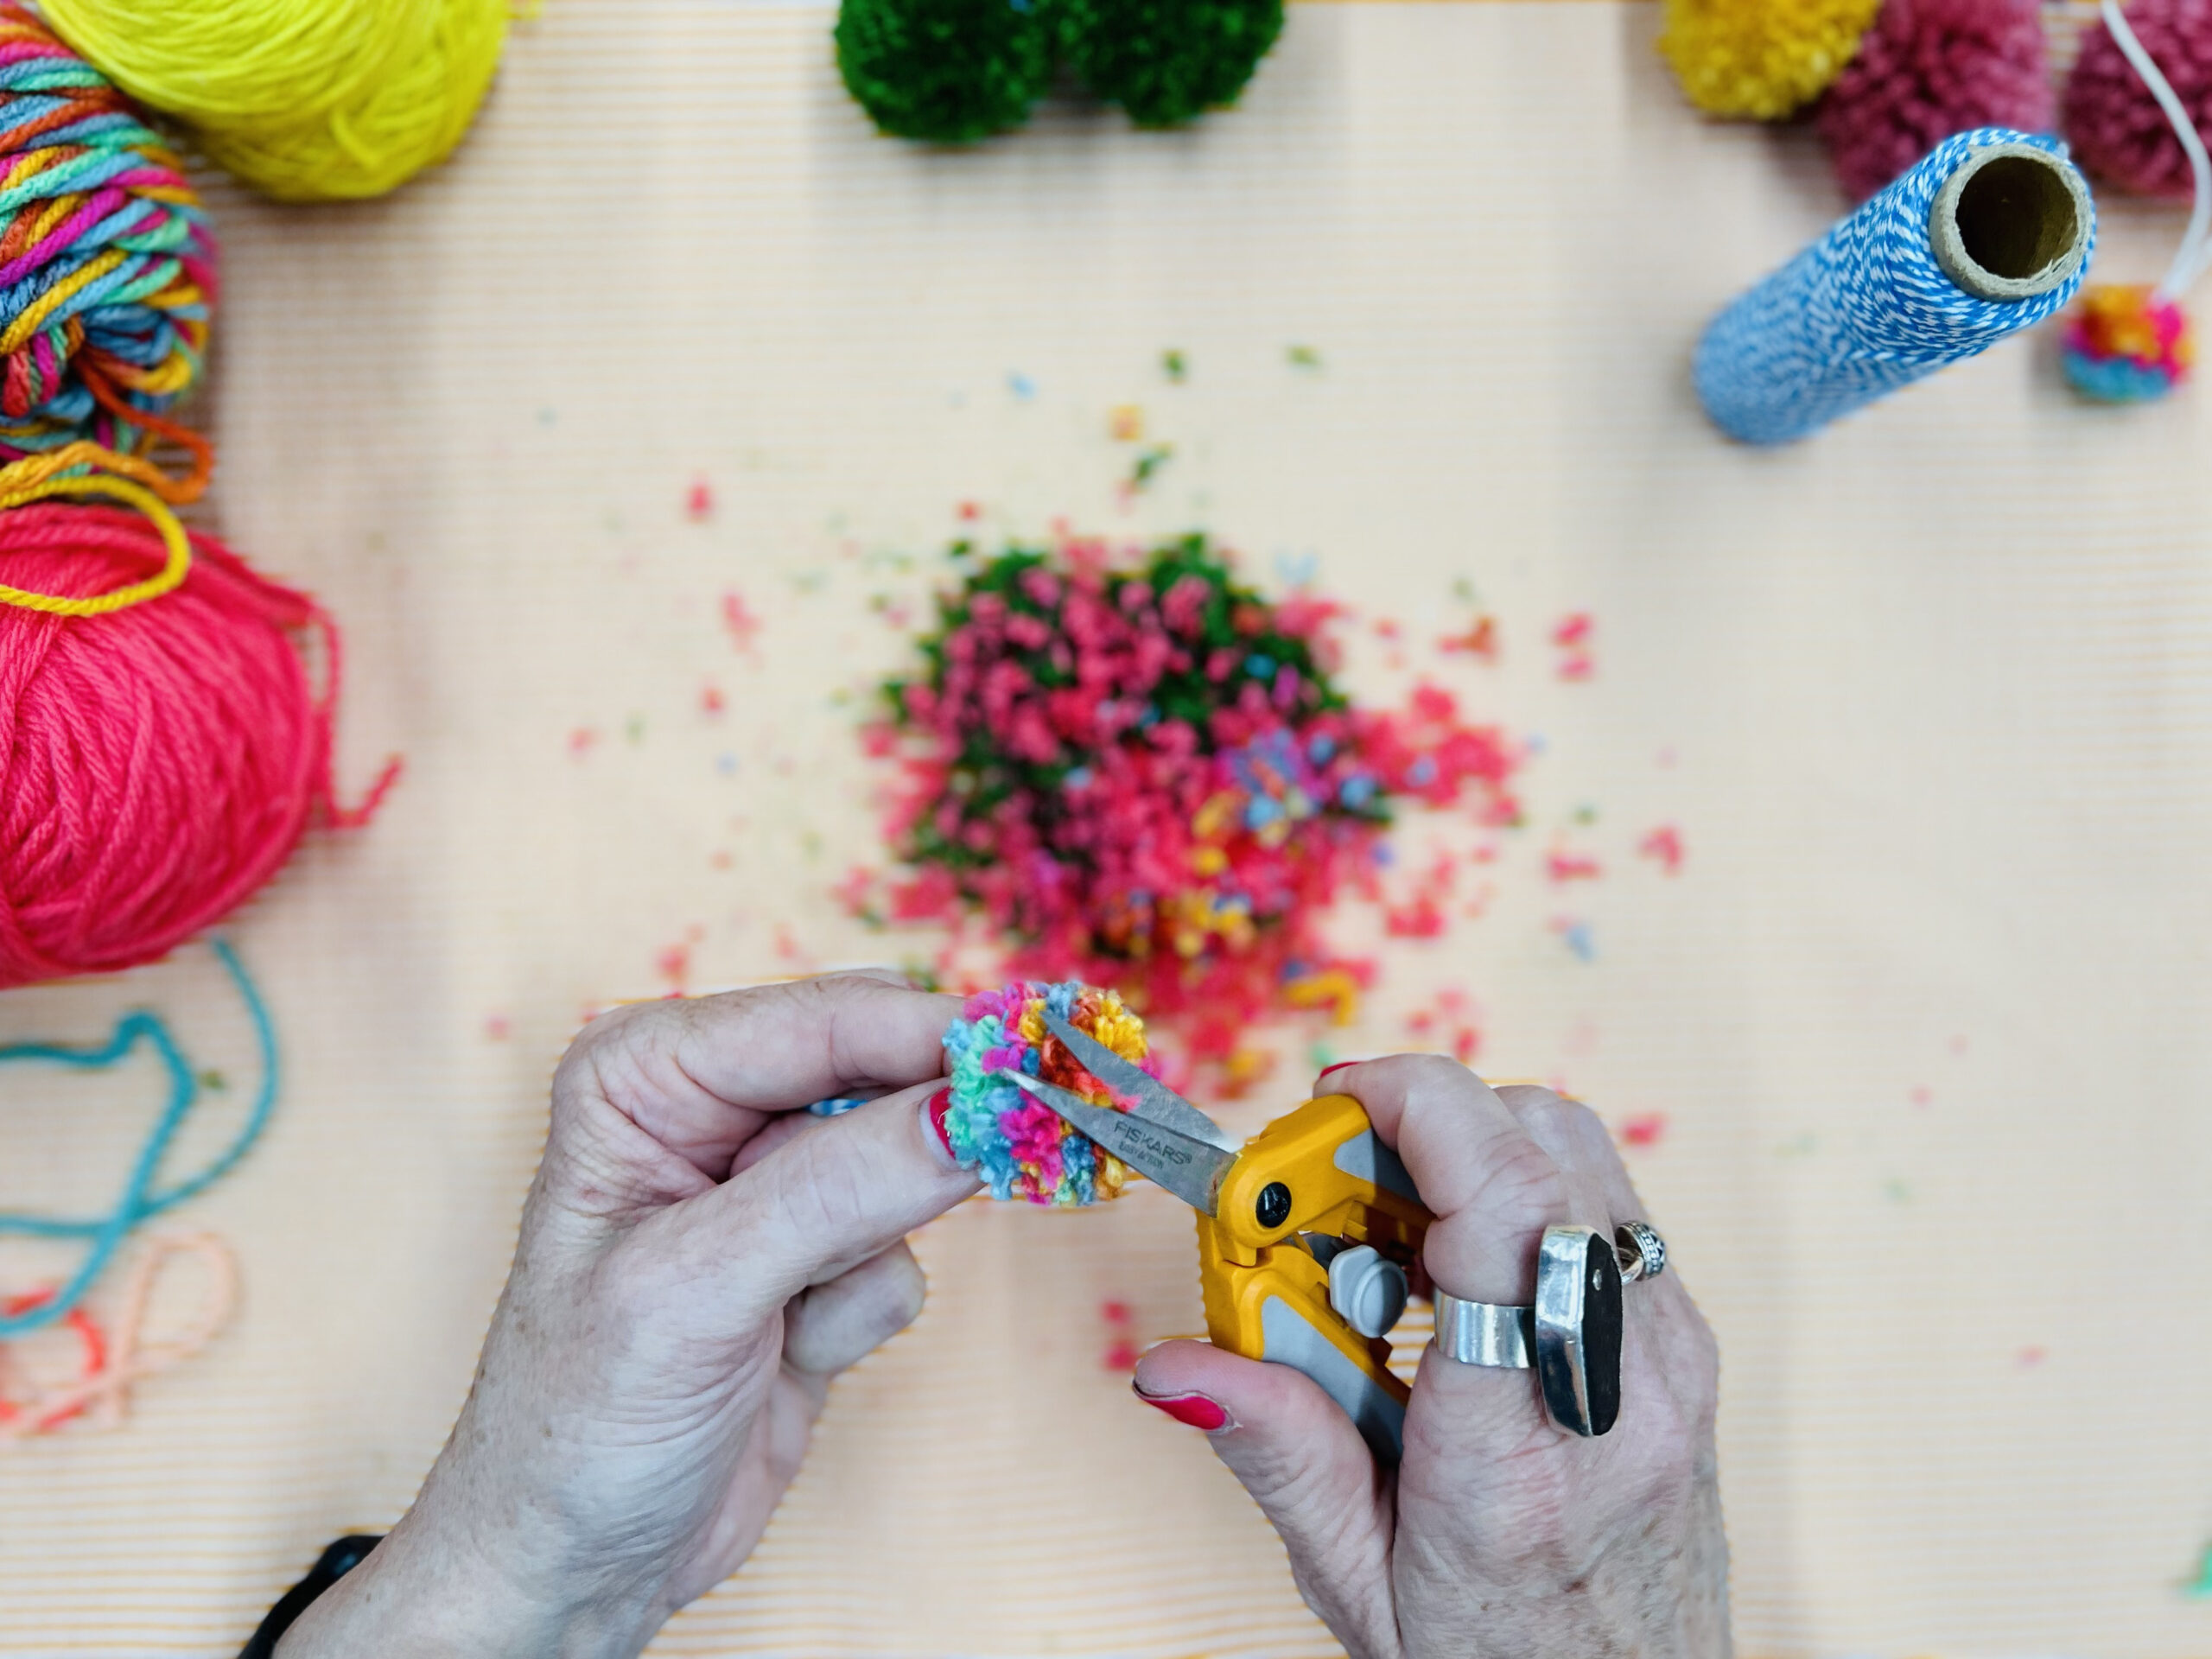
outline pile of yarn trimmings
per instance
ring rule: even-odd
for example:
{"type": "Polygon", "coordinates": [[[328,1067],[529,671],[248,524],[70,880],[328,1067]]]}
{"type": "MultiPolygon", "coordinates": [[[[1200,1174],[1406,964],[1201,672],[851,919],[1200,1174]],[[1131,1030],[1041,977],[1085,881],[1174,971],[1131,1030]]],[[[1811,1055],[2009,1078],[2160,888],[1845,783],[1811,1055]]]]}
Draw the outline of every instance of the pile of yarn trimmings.
{"type": "Polygon", "coordinates": [[[16,0],[0,3],[0,987],[151,961],[238,905],[276,872],[315,810],[330,809],[330,726],[339,667],[335,630],[311,597],[268,581],[212,538],[188,533],[172,510],[203,492],[213,456],[206,442],[168,417],[201,372],[214,288],[216,244],[178,156],[130,101],[16,0]],[[314,687],[298,641],[302,632],[322,638],[322,686],[314,687]]]}
{"type": "Polygon", "coordinates": [[[1044,1025],[1042,1015],[1048,1009],[1121,1056],[1150,1071],[1144,1024],[1113,993],[1072,982],[1050,984],[1020,982],[970,995],[944,1038],[951,1077],[943,1121],[946,1139],[959,1162],[976,1170],[995,1198],[1065,1207],[1084,1205],[1116,1197],[1128,1176],[1127,1166],[1002,1074],[1015,1070],[1064,1088],[1103,1107],[1123,1109],[1110,1090],[1093,1077],[1044,1025]]]}
{"type": "Polygon", "coordinates": [[[512,0],[43,0],[43,14],[55,32],[141,103],[182,123],[207,156],[248,184],[283,200],[343,200],[381,195],[449,155],[466,133],[499,66],[512,0]]]}
{"type": "Polygon", "coordinates": [[[1344,890],[1373,893],[1394,801],[1410,797],[1440,808],[1464,804],[1493,824],[1518,816],[1508,784],[1521,752],[1495,728],[1465,723],[1448,692],[1424,685],[1401,713],[1359,708],[1335,684],[1330,627],[1340,607],[1306,593],[1272,602],[1237,580],[1227,558],[1197,535],[1144,552],[1079,542],[979,557],[960,547],[963,579],[939,599],[937,629],[920,642],[925,671],[887,684],[891,715],[874,736],[903,768],[888,834],[912,871],[892,887],[890,918],[982,925],[1006,947],[1014,973],[1116,984],[1147,1017],[1171,1019],[1197,1058],[1228,1057],[1248,1026],[1295,997],[1296,982],[1338,966],[1320,933],[1320,917],[1344,890]]]}

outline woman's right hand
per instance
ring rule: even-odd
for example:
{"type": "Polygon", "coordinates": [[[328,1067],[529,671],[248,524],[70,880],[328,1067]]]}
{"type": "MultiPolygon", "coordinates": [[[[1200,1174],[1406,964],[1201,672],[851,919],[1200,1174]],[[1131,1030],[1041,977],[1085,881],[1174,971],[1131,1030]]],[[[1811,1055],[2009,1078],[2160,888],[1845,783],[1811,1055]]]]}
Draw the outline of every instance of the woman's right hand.
{"type": "MultiPolygon", "coordinates": [[[[1431,1348],[1423,1355],[1405,1423],[1404,1460],[1395,1471],[1377,1467],[1353,1423],[1303,1374],[1187,1341],[1163,1344],[1139,1363],[1138,1394],[1198,1427],[1280,1531],[1304,1597],[1357,1659],[1427,1659],[1428,1656],[1635,1655],[1704,1659],[1729,1653],[1726,1561],[1713,1452],[1718,1355],[1710,1332],[1675,1273],[1627,1287],[1619,1419],[1607,1436],[1584,1440],[1546,1417],[1535,1372],[1465,1365],[1431,1348]]],[[[1466,1300],[1527,1306],[1534,1300],[1537,1249],[1546,1226],[1573,1221],[1601,1231],[1644,1215],[1606,1130],[1589,1109],[1541,1087],[1491,1089],[1463,1066],[1439,1056],[1406,1055],[1331,1070],[1315,1091],[1357,1096],[1382,1139],[1395,1147],[1434,1215],[1422,1262],[1434,1284],[1466,1300]]]]}

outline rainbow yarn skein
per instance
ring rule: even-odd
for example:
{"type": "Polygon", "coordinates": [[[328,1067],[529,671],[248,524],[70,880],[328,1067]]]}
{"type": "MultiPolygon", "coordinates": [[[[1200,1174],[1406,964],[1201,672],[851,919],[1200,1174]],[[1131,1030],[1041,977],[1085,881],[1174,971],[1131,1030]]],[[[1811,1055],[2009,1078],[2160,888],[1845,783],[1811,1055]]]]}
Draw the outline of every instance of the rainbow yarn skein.
{"type": "Polygon", "coordinates": [[[1151,1070],[1143,1021],[1125,1007],[1117,994],[1071,981],[1058,984],[1019,981],[969,996],[944,1037],[951,1078],[944,1123],[947,1141],[960,1164],[976,1170],[995,1198],[1058,1207],[1081,1207],[1117,1197],[1129,1174],[1126,1166],[1000,1073],[1016,1069],[1110,1109],[1127,1109],[1046,1027],[1041,1016],[1048,1009],[1124,1058],[1151,1070]]]}
{"type": "Polygon", "coordinates": [[[204,484],[208,456],[204,442],[162,418],[201,374],[216,277],[217,244],[178,156],[114,86],[67,48],[19,0],[0,3],[0,460],[15,460],[86,438],[123,455],[140,452],[157,435],[184,443],[198,458],[192,477],[165,493],[187,499],[204,484]]]}

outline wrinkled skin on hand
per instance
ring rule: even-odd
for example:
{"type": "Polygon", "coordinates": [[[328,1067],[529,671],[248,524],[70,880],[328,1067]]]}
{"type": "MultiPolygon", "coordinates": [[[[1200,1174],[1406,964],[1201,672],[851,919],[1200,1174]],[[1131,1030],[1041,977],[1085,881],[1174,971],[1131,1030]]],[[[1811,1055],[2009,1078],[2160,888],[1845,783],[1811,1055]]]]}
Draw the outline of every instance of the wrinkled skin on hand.
{"type": "Polygon", "coordinates": [[[892,976],[861,973],[622,1009],[595,1020],[572,1046],[555,1077],[548,1145],[524,1210],[518,1249],[465,1409],[414,1506],[385,1542],[306,1613],[278,1647],[282,1659],[336,1659],[340,1656],[636,1656],[670,1613],[731,1574],[752,1549],[801,1460],[830,1377],[909,1323],[922,1305],[923,1280],[902,1236],[976,1190],[928,1129],[924,1108],[943,1071],[939,1040],[959,1001],[912,991],[892,976]],[[796,1109],[820,1097],[891,1091],[845,1116],[817,1121],[796,1109]]]}
{"type": "MultiPolygon", "coordinates": [[[[1211,1400],[1228,1420],[1209,1434],[1215,1450],[1277,1526],[1303,1596],[1357,1659],[1525,1659],[1535,1656],[1715,1658],[1729,1654],[1726,1565],[1713,1450],[1718,1355],[1710,1332],[1674,1270],[1627,1287],[1621,1416],[1607,1436],[1585,1440],[1549,1423],[1533,1371],[1473,1367],[1425,1352],[1406,1419],[1404,1460],[1395,1471],[1377,1467],[1351,1421],[1304,1375],[1187,1341],[1161,1344],[1140,1362],[1135,1385],[1150,1400],[1211,1400]]],[[[1588,1109],[1539,1087],[1491,1088],[1444,1057],[1408,1054],[1329,1071],[1315,1090],[1360,1098],[1382,1139],[1396,1147],[1434,1215],[1421,1263],[1433,1283],[1465,1300],[1523,1306],[1534,1300],[1536,1250],[1547,1225],[1576,1221],[1602,1231],[1644,1215],[1608,1134],[1588,1109]]]]}

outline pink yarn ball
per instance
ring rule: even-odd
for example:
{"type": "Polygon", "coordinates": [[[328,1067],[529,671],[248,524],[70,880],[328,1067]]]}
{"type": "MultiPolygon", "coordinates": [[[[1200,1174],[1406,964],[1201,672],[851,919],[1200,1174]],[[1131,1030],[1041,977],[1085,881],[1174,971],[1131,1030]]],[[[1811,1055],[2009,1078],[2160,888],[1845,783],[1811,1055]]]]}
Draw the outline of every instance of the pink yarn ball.
{"type": "MultiPolygon", "coordinates": [[[[2122,189],[2149,195],[2187,199],[2194,194],[2190,167],[2167,118],[2101,22],[2086,33],[2065,93],[2064,133],[2082,163],[2122,189]]],[[[2125,7],[2126,21],[2174,91],[2200,132],[2212,126],[2212,0],[2134,0],[2125,7]]]]}
{"type": "MultiPolygon", "coordinates": [[[[0,988],[151,962],[242,903],[276,872],[314,816],[353,823],[366,816],[395,774],[391,768],[358,812],[340,812],[331,800],[330,737],[339,663],[336,630],[312,597],[263,578],[218,542],[195,534],[190,570],[175,591],[111,614],[70,618],[0,603],[0,988]],[[301,635],[321,634],[326,686],[317,692],[302,655],[301,635]]],[[[0,579],[35,592],[83,598],[137,582],[162,567],[166,549],[149,520],[123,509],[36,502],[0,513],[0,579]]]]}
{"type": "Polygon", "coordinates": [[[2046,69],[2046,47],[2035,0],[1886,0],[1855,55],[1832,86],[1819,111],[1818,124],[1840,183],[1855,200],[1878,192],[1948,137],[1983,126],[2005,126],[2033,132],[2050,130],[2055,111],[2046,69]]]}

